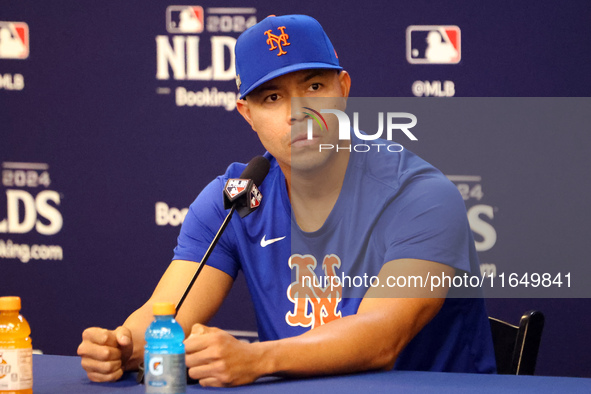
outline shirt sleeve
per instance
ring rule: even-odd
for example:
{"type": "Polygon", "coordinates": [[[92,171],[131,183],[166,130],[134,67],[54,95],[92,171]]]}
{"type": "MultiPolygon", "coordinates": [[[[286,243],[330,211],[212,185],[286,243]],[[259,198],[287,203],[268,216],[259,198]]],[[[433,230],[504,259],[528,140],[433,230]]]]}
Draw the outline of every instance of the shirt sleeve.
{"type": "MultiPolygon", "coordinates": [[[[186,260],[200,262],[228,213],[223,207],[223,180],[218,177],[207,186],[203,190],[191,205],[183,223],[174,253],[174,260],[186,260]]],[[[207,265],[217,268],[226,273],[235,279],[240,268],[240,264],[235,251],[235,237],[231,225],[228,225],[207,261],[207,265]]]]}
{"type": "Polygon", "coordinates": [[[442,176],[419,176],[405,183],[399,193],[385,210],[378,224],[383,228],[383,239],[386,250],[384,263],[398,259],[406,258],[419,259],[438,262],[470,273],[470,243],[472,239],[464,202],[455,185],[442,176]]]}

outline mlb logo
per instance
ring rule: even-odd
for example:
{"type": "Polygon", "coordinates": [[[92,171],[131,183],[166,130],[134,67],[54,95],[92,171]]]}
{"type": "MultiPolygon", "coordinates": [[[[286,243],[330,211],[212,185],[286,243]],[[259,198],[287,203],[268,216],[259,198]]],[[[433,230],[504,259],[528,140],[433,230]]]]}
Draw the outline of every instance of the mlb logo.
{"type": "Polygon", "coordinates": [[[204,12],[202,6],[168,6],[166,11],[167,25],[167,31],[170,33],[201,33],[204,29],[204,12]]]}
{"type": "Polygon", "coordinates": [[[0,21],[0,59],[26,59],[29,55],[29,30],[28,25],[24,22],[8,22],[0,21]]]}
{"type": "Polygon", "coordinates": [[[407,45],[406,48],[406,54],[408,62],[412,64],[456,64],[460,62],[461,58],[461,32],[458,26],[408,26],[406,34],[407,45]]]}
{"type": "Polygon", "coordinates": [[[235,197],[244,191],[248,185],[248,180],[238,179],[229,179],[226,186],[226,192],[231,199],[235,197]]]}
{"type": "Polygon", "coordinates": [[[262,195],[258,189],[254,184],[251,193],[250,208],[252,209],[257,208],[260,204],[262,200],[262,195]]]}

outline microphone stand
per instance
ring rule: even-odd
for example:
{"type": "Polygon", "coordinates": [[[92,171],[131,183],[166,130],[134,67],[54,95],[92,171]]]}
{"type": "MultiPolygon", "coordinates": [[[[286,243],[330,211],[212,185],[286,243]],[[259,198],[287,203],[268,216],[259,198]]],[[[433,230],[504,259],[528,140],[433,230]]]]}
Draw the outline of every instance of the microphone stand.
{"type": "Polygon", "coordinates": [[[203,268],[205,264],[212,252],[214,248],[228,224],[233,214],[236,209],[236,205],[233,205],[217,233],[211,243],[200,263],[198,268],[196,272],[193,276],[190,282],[181,298],[177,304],[175,308],[175,317],[183,303],[193,285],[203,268]]]}

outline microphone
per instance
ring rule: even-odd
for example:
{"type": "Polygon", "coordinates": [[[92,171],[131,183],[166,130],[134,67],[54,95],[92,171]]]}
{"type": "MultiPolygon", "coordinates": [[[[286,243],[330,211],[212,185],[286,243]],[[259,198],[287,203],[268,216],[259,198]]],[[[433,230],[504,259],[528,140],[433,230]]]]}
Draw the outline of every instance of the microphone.
{"type": "MultiPolygon", "coordinates": [[[[229,179],[226,183],[223,190],[224,200],[224,208],[230,210],[202,259],[197,270],[191,280],[175,308],[175,317],[212,252],[214,248],[231,219],[234,211],[238,211],[239,215],[243,218],[258,208],[262,200],[262,195],[257,187],[262,183],[269,171],[270,167],[269,161],[264,156],[255,156],[248,164],[238,179],[229,179]]],[[[145,370],[142,362],[139,367],[138,375],[136,379],[137,383],[143,383],[145,370]]]]}
{"type": "Polygon", "coordinates": [[[262,196],[257,187],[261,184],[268,172],[270,167],[269,161],[262,156],[257,156],[251,160],[241,175],[239,179],[228,179],[224,188],[224,208],[229,209],[235,207],[239,215],[243,218],[254,211],[261,204],[262,196]]]}
{"type": "Polygon", "coordinates": [[[253,158],[247,165],[240,176],[240,179],[249,179],[253,181],[256,186],[260,186],[267,175],[270,168],[270,164],[268,160],[263,156],[260,155],[253,158]]]}

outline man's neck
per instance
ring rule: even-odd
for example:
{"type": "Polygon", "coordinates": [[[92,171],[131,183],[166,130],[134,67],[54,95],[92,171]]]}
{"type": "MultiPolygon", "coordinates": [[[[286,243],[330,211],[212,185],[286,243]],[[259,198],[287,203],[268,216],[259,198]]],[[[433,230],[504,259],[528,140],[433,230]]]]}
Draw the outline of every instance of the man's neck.
{"type": "Polygon", "coordinates": [[[288,194],[296,221],[302,230],[308,232],[316,231],[321,228],[332,210],[340,194],[344,180],[350,156],[349,151],[340,152],[325,164],[323,168],[312,171],[299,172],[294,170],[283,172],[286,176],[288,194]]]}

